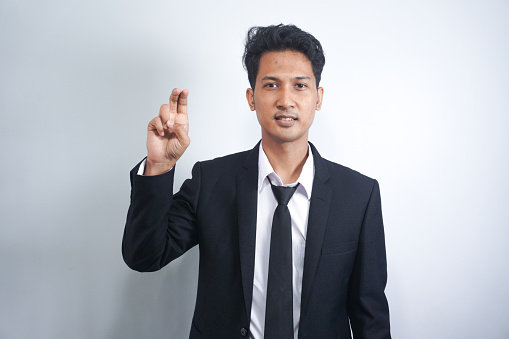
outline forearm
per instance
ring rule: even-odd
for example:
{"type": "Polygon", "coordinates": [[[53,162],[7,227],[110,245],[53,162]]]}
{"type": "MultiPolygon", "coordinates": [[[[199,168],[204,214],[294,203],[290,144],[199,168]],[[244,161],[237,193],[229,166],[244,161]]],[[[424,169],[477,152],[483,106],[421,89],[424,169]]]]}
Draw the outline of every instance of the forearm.
{"type": "Polygon", "coordinates": [[[138,271],[154,271],[159,269],[182,254],[188,249],[196,244],[195,229],[192,212],[188,207],[192,205],[181,200],[174,201],[173,194],[173,184],[174,170],[157,176],[137,176],[138,166],[131,171],[131,202],[128,213],[123,237],[122,250],[124,260],[129,267],[138,271]]]}

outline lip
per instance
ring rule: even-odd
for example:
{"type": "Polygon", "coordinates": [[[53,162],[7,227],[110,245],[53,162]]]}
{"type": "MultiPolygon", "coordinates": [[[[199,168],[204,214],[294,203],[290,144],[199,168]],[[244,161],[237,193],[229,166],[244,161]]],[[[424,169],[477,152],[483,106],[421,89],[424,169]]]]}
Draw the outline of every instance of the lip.
{"type": "Polygon", "coordinates": [[[275,114],[274,118],[279,126],[286,127],[290,127],[294,125],[298,119],[296,115],[285,113],[275,114]]]}

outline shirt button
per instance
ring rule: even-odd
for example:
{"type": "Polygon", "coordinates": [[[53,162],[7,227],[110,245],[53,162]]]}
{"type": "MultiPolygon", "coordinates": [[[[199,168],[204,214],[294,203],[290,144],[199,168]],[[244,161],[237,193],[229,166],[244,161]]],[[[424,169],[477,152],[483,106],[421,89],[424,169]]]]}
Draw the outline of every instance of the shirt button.
{"type": "Polygon", "coordinates": [[[242,336],[245,336],[243,337],[247,336],[248,332],[246,329],[247,328],[242,328],[240,332],[242,336]]]}

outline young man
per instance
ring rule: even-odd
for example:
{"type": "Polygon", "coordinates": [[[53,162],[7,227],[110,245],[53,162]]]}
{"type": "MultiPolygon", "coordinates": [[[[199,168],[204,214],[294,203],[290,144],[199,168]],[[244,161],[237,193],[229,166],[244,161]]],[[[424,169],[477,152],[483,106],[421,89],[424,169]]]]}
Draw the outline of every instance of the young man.
{"type": "Polygon", "coordinates": [[[248,31],[244,59],[251,87],[246,92],[248,104],[256,114],[261,127],[262,141],[251,150],[195,164],[191,178],[184,183],[179,192],[173,196],[173,168],[188,146],[187,90],[173,89],[168,105],[162,105],[158,116],[149,123],[147,143],[148,157],[131,171],[132,193],[122,247],[125,262],[136,271],[156,271],[198,244],[200,248],[199,278],[196,305],[190,334],[190,338],[351,338],[351,331],[355,338],[390,338],[388,306],[384,292],[386,281],[386,258],[379,189],[377,182],[350,169],[323,159],[307,138],[316,111],[321,108],[324,88],[318,87],[325,60],[319,40],[291,24],[265,27],[254,27],[248,31]]]}

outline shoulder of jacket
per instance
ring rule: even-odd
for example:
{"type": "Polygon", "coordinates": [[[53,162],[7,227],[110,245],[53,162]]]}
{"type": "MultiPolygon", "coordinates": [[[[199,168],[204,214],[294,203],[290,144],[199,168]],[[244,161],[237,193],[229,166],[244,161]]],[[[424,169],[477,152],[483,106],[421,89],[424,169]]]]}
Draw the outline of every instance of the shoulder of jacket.
{"type": "Polygon", "coordinates": [[[250,150],[240,152],[231,154],[207,160],[201,161],[197,163],[202,171],[219,173],[231,170],[237,168],[242,165],[245,161],[250,151],[250,150]]]}
{"type": "Polygon", "coordinates": [[[368,176],[348,167],[331,161],[326,159],[323,159],[328,167],[331,177],[344,182],[352,183],[358,185],[366,185],[370,187],[374,186],[375,179],[368,176]]]}

